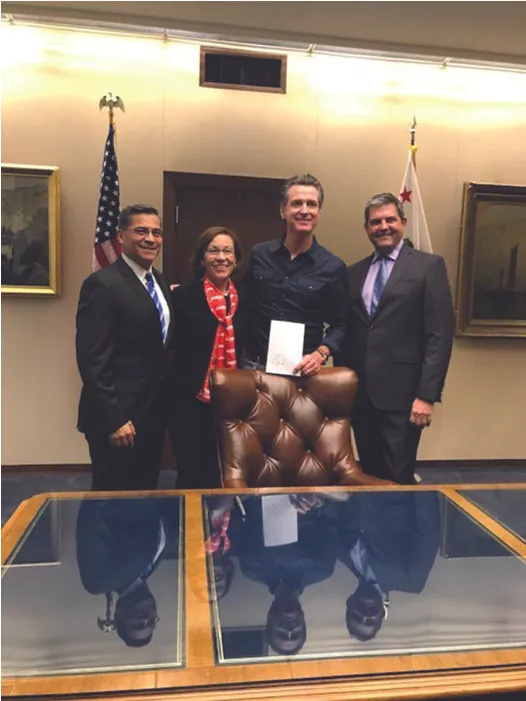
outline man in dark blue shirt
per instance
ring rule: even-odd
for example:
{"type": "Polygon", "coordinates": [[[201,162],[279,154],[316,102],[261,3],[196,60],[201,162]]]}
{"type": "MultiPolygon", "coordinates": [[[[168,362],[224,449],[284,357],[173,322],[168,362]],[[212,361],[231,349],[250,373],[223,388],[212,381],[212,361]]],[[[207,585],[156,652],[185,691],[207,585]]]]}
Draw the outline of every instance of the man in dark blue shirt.
{"type": "Polygon", "coordinates": [[[323,202],[324,194],[321,184],[314,176],[308,174],[291,178],[283,185],[280,210],[286,225],[285,237],[257,244],[251,251],[246,279],[251,306],[248,348],[250,360],[262,366],[266,363],[271,320],[305,323],[303,358],[295,370],[303,375],[315,375],[332,354],[340,351],[345,334],[348,302],[346,267],[342,260],[318,244],[314,235],[323,202]]]}

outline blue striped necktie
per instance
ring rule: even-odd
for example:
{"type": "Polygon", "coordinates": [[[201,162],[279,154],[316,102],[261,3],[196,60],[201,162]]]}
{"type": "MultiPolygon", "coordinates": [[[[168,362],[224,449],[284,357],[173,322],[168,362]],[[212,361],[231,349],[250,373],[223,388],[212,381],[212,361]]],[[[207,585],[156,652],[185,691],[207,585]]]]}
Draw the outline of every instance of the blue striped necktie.
{"type": "Polygon", "coordinates": [[[145,277],[147,285],[147,289],[154,303],[156,308],[159,315],[161,327],[163,342],[166,340],[167,329],[166,326],[166,320],[162,306],[158,295],[155,287],[154,280],[152,273],[148,272],[145,277]]]}
{"type": "Polygon", "coordinates": [[[373,316],[376,311],[388,278],[387,258],[381,256],[378,260],[378,269],[373,288],[370,311],[370,316],[373,316]]]}

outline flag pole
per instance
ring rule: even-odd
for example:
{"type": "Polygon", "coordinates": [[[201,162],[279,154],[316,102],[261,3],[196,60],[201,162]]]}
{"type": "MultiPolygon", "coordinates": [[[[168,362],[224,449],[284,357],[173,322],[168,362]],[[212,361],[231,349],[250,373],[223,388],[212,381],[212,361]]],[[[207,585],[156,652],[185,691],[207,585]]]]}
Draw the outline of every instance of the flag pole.
{"type": "Polygon", "coordinates": [[[96,226],[92,262],[92,270],[96,271],[114,262],[120,256],[120,246],[117,234],[120,209],[120,188],[115,147],[115,128],[114,111],[116,107],[124,112],[124,103],[120,97],[107,93],[99,100],[99,109],[108,108],[109,126],[105,144],[99,192],[96,226]]]}
{"type": "Polygon", "coordinates": [[[410,128],[410,145],[411,157],[413,165],[416,171],[416,153],[419,148],[415,145],[415,141],[416,129],[417,123],[415,115],[413,115],[413,119],[410,128]]]}

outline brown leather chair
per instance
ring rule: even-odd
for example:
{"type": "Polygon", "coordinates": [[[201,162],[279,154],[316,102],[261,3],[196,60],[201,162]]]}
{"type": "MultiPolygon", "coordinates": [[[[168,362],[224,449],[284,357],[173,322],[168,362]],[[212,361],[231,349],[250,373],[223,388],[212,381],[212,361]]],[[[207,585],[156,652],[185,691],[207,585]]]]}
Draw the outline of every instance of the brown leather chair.
{"type": "Polygon", "coordinates": [[[323,368],[318,375],[308,378],[295,378],[270,374],[255,370],[240,370],[224,369],[212,371],[210,386],[218,433],[218,448],[224,488],[347,485],[386,485],[384,481],[365,475],[356,463],[351,442],[349,417],[355,400],[358,383],[357,375],[349,368],[323,368]]]}

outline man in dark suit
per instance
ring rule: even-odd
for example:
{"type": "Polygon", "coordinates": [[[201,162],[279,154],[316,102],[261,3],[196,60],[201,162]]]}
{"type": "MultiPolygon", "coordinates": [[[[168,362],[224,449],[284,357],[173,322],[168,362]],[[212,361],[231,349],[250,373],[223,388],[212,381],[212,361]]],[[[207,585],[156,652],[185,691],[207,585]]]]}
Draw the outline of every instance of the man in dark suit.
{"type": "Polygon", "coordinates": [[[418,594],[424,589],[439,548],[441,529],[439,504],[436,492],[431,491],[356,493],[340,506],[339,529],[339,560],[356,575],[358,586],[346,601],[346,623],[350,635],[363,642],[372,639],[378,632],[386,619],[389,606],[389,595],[394,591],[418,594]]]}
{"type": "Polygon", "coordinates": [[[119,637],[130,647],[142,647],[151,641],[158,619],[157,603],[149,587],[150,579],[163,559],[176,559],[182,555],[179,551],[180,511],[178,498],[146,499],[86,499],[81,502],[77,520],[76,538],[78,567],[83,587],[92,595],[106,595],[107,603],[106,619],[98,621],[100,629],[106,632],[115,629],[119,637]]]}
{"type": "Polygon", "coordinates": [[[119,217],[118,234],[122,255],[115,263],[90,275],[83,283],[78,306],[76,344],[77,361],[83,384],[79,408],[78,429],[87,437],[92,465],[92,490],[135,490],[156,488],[161,461],[165,427],[164,386],[163,380],[171,322],[171,306],[169,290],[161,274],[151,266],[161,250],[163,233],[157,210],[149,205],[131,205],[122,210],[119,217]]]}
{"type": "Polygon", "coordinates": [[[360,383],[353,421],[353,428],[362,468],[366,473],[403,484],[413,484],[417,451],[422,429],[431,423],[434,403],[440,401],[451,353],[454,328],[454,313],[445,264],[442,257],[416,250],[403,238],[406,221],[402,205],[394,195],[385,193],[373,197],[365,206],[365,229],[375,249],[374,254],[347,268],[350,302],[348,339],[342,362],[357,372],[360,383]]]}

